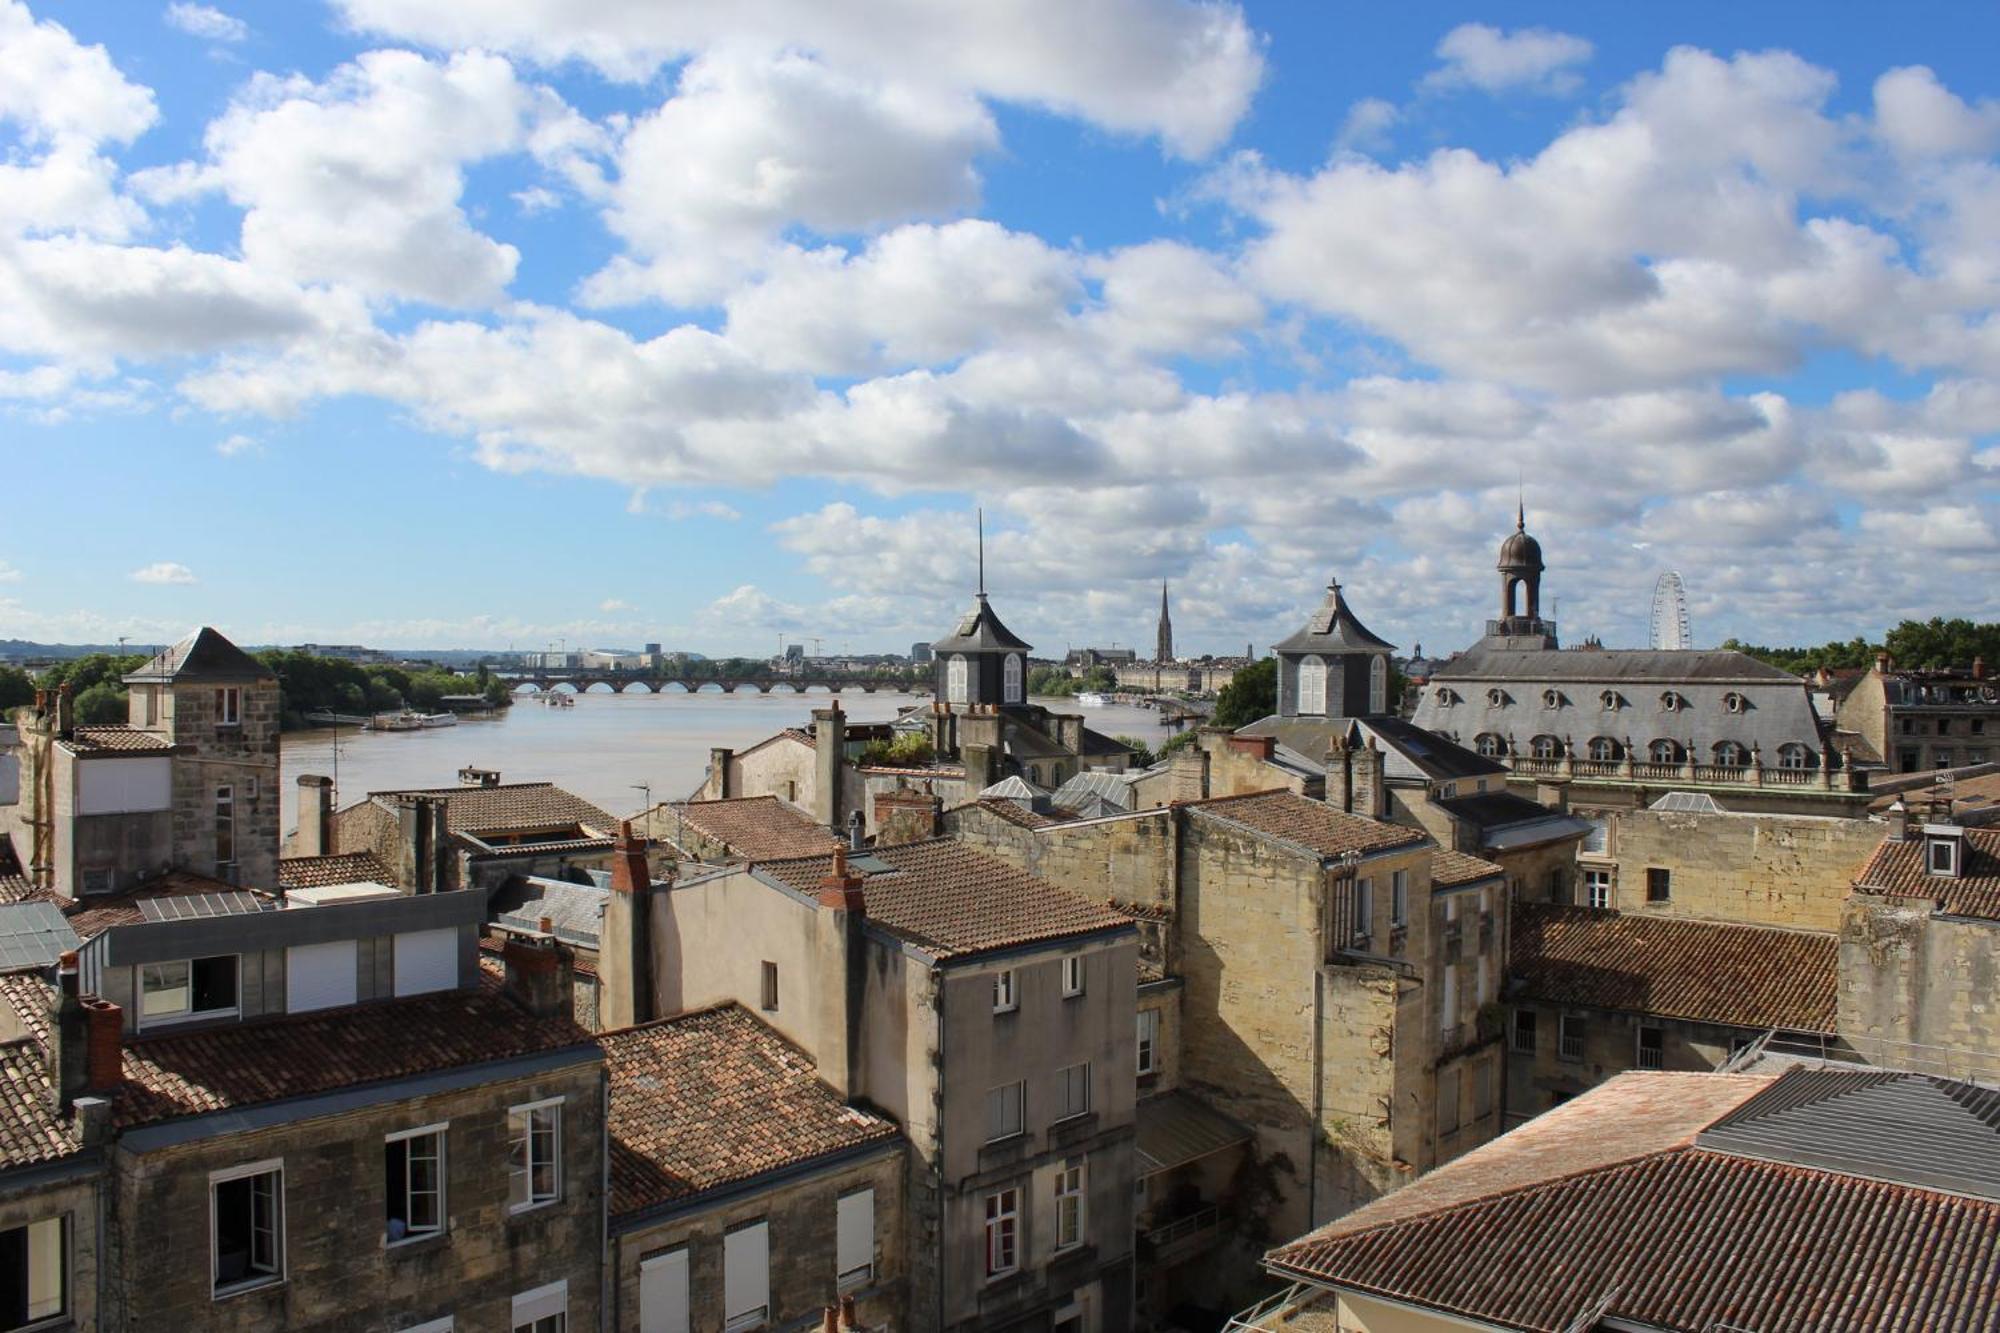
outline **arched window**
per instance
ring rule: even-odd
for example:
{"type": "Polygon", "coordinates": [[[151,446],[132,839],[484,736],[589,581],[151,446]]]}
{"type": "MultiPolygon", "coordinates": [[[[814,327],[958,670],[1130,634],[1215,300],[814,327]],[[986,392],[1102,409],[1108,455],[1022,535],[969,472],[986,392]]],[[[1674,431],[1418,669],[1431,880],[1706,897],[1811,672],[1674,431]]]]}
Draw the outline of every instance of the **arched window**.
{"type": "Polygon", "coordinates": [[[1009,654],[1003,660],[1003,701],[1010,704],[1017,704],[1023,701],[1023,682],[1022,659],[1019,654],[1009,654]]]}
{"type": "Polygon", "coordinates": [[[1563,697],[1557,689],[1545,689],[1542,696],[1544,707],[1548,709],[1559,709],[1563,704],[1563,697]]]}
{"type": "Polygon", "coordinates": [[[1740,744],[1732,740],[1725,740],[1715,744],[1713,748],[1715,765],[1722,767],[1747,767],[1749,760],[1748,751],[1740,744]]]}
{"type": "Polygon", "coordinates": [[[1787,769],[1805,769],[1811,767],[1812,753],[1801,744],[1795,742],[1781,745],[1778,752],[1779,767],[1787,769]]]}
{"type": "Polygon", "coordinates": [[[1589,759],[1598,762],[1616,762],[1622,758],[1622,747],[1618,741],[1610,737],[1598,736],[1590,740],[1588,748],[1589,759]]]}
{"type": "Polygon", "coordinates": [[[1505,706],[1507,702],[1507,697],[1504,691],[1498,688],[1488,689],[1487,698],[1489,706],[1497,708],[1505,706]]]}
{"type": "Polygon", "coordinates": [[[1650,761],[1657,764],[1676,764],[1682,762],[1683,748],[1678,742],[1671,739],[1657,739],[1650,744],[1648,753],[1650,761]]]}
{"type": "Polygon", "coordinates": [[[1298,670],[1298,701],[1297,710],[1300,714],[1323,715],[1326,711],[1327,668],[1323,659],[1316,655],[1309,655],[1301,659],[1298,670]]]}
{"type": "Polygon", "coordinates": [[[1030,783],[1037,786],[1041,785],[1041,771],[1037,765],[1030,764],[1028,768],[1028,777],[1030,783]]]}
{"type": "Polygon", "coordinates": [[[1660,695],[1660,709],[1664,712],[1671,713],[1679,711],[1684,705],[1684,700],[1679,694],[1669,689],[1660,695]]]}
{"type": "Polygon", "coordinates": [[[1370,695],[1369,710],[1371,714],[1381,714],[1386,712],[1387,666],[1387,658],[1377,655],[1371,659],[1370,670],[1370,695]]]}
{"type": "Polygon", "coordinates": [[[1533,737],[1531,744],[1531,755],[1537,759],[1550,760],[1561,759],[1563,751],[1562,743],[1555,736],[1543,734],[1533,737]]]}
{"type": "Polygon", "coordinates": [[[1616,711],[1623,706],[1622,697],[1614,690],[1604,690],[1599,697],[1602,708],[1608,711],[1616,711]]]}
{"type": "Polygon", "coordinates": [[[949,658],[947,665],[947,702],[953,704],[963,704],[968,702],[968,660],[962,655],[954,655],[949,658]]]}
{"type": "Polygon", "coordinates": [[[1481,733],[1476,738],[1476,751],[1482,756],[1492,758],[1503,757],[1505,750],[1504,744],[1498,735],[1491,733],[1481,733]]]}

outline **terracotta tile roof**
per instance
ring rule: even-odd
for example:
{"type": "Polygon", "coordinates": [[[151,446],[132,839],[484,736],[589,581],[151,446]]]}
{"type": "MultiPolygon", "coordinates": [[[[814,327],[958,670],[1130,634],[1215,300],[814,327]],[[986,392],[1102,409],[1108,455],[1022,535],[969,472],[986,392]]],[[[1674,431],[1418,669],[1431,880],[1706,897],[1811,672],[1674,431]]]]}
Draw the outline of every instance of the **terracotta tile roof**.
{"type": "Polygon", "coordinates": [[[1650,917],[1582,907],[1519,903],[1514,909],[1509,970],[1521,998],[1734,1026],[1828,1032],[1835,1027],[1839,939],[1834,934],[1650,917]]]}
{"type": "Polygon", "coordinates": [[[352,883],[369,882],[392,885],[396,882],[392,871],[375,853],[366,851],[315,856],[282,858],[278,864],[280,886],[285,889],[310,888],[352,883]]]}
{"type": "Polygon", "coordinates": [[[2000,828],[1966,828],[1963,873],[1955,878],[1927,874],[1924,861],[1925,844],[1921,833],[1914,833],[1910,841],[1899,841],[1892,835],[1881,843],[1855,880],[1856,889],[1874,893],[1930,899],[1938,904],[1940,910],[1948,914],[2000,920],[2000,828]]]}
{"type": "Polygon", "coordinates": [[[478,833],[558,828],[578,823],[610,837],[619,824],[613,816],[575,795],[548,782],[502,784],[491,787],[458,786],[368,793],[371,801],[393,812],[396,794],[432,795],[447,798],[446,825],[451,833],[478,833]]]}
{"type": "Polygon", "coordinates": [[[0,1046],[0,1167],[15,1168],[53,1160],[73,1154],[81,1148],[80,1134],[74,1117],[58,1115],[51,1105],[51,1084],[43,1047],[33,1039],[22,1039],[0,1046]]]}
{"type": "Polygon", "coordinates": [[[2000,1202],[1696,1147],[1688,1131],[1765,1090],[1765,1080],[1723,1075],[1628,1073],[1321,1230],[1270,1253],[1267,1265],[1285,1276],[1386,1297],[1464,1318],[1547,1333],[1609,1321],[1691,1333],[1720,1328],[1881,1333],[1893,1330],[2000,1330],[2000,1202]]]}
{"type": "MultiPolygon", "coordinates": [[[[564,839],[540,839],[509,843],[505,842],[489,844],[490,851],[481,853],[482,857],[533,856],[557,853],[569,853],[610,850],[615,846],[616,838],[608,837],[564,839]]],[[[479,835],[466,835],[475,838],[479,835]]]]}
{"type": "Polygon", "coordinates": [[[849,1106],[817,1078],[813,1061],[735,1004],[600,1035],[611,1083],[610,1132],[611,1213],[617,1218],[820,1157],[899,1137],[897,1126],[882,1116],[849,1106]]]}
{"type": "Polygon", "coordinates": [[[63,742],[66,748],[79,755],[114,752],[172,752],[175,747],[172,741],[160,733],[136,729],[125,725],[78,726],[71,737],[63,742]]]}
{"type": "Polygon", "coordinates": [[[147,900],[191,895],[248,893],[264,904],[276,906],[276,896],[188,871],[172,871],[121,893],[74,899],[51,898],[62,904],[65,916],[79,937],[87,940],[111,927],[146,920],[139,904],[147,900]]]}
{"type": "MultiPolygon", "coordinates": [[[[482,958],[481,983],[474,988],[128,1040],[124,1054],[125,1085],[114,1101],[114,1123],[121,1128],[363,1085],[590,1043],[592,1038],[569,1017],[533,1018],[505,992],[500,965],[482,958]]],[[[12,1005],[37,1043],[47,1042],[49,986],[33,976],[0,976],[0,999],[12,1005]]]]}
{"type": "MultiPolygon", "coordinates": [[[[870,921],[926,949],[946,957],[976,953],[1129,926],[1126,917],[950,839],[939,839],[877,849],[851,863],[866,872],[866,910],[870,921]],[[885,868],[869,870],[871,863],[885,868]]],[[[812,893],[830,870],[830,857],[767,862],[755,869],[801,892],[812,893]]]]}
{"type": "Polygon", "coordinates": [[[837,838],[799,809],[773,795],[690,802],[661,810],[662,817],[674,814],[706,837],[725,844],[735,856],[754,861],[829,853],[837,838]]]}
{"type": "Polygon", "coordinates": [[[1277,790],[1189,803],[1188,807],[1200,815],[1229,822],[1290,844],[1320,857],[1335,857],[1348,852],[1371,853],[1430,842],[1425,832],[1341,811],[1328,804],[1289,791],[1277,790]]]}
{"type": "Polygon", "coordinates": [[[0,903],[12,903],[32,900],[47,896],[25,877],[18,875],[0,875],[0,903]]]}
{"type": "Polygon", "coordinates": [[[1451,887],[1505,875],[1504,868],[1492,862],[1450,849],[1441,848],[1432,855],[1432,887],[1451,887]]]}

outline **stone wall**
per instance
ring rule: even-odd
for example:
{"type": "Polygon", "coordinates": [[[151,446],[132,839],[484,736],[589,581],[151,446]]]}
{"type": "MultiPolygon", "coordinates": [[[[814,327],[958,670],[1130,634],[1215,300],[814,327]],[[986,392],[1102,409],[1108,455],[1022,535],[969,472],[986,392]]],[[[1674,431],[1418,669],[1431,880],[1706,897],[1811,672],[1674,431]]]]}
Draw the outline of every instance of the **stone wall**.
{"type": "MultiPolygon", "coordinates": [[[[101,1178],[96,1170],[81,1174],[0,1189],[0,1230],[10,1230],[56,1217],[65,1217],[68,1260],[65,1278],[67,1289],[66,1321],[57,1327],[84,1330],[97,1328],[102,1224],[100,1216],[101,1178]]],[[[39,1171],[21,1174],[39,1177],[39,1171]]]]}
{"type": "MultiPolygon", "coordinates": [[[[1840,927],[1843,901],[1857,872],[1882,839],[1885,825],[1871,820],[1770,814],[1684,814],[1644,811],[1605,813],[1609,825],[1606,855],[1592,863],[1609,865],[1616,873],[1613,906],[1626,912],[1833,931],[1840,927]],[[1666,868],[1671,876],[1668,902],[1647,902],[1647,868],[1666,868]]],[[[1522,886],[1529,900],[1546,900],[1531,884],[1522,886]]]]}
{"type": "Polygon", "coordinates": [[[279,689],[275,679],[241,685],[239,725],[218,726],[214,685],[178,685],[169,692],[165,730],[184,751],[173,758],[173,852],[175,864],[205,874],[217,874],[247,886],[275,888],[281,832],[279,821],[279,689]],[[234,870],[217,870],[217,789],[226,783],[232,788],[234,823],[234,870]]]}
{"type": "Polygon", "coordinates": [[[1565,1007],[1530,1001],[1511,1004],[1508,1018],[1505,1102],[1510,1124],[1538,1114],[1617,1075],[1638,1068],[1638,1033],[1642,1026],[1662,1029],[1664,1070],[1710,1072],[1726,1062],[1734,1050],[1762,1036],[1762,1031],[1599,1009],[1568,1009],[1583,1020],[1581,1057],[1569,1060],[1560,1056],[1560,1017],[1565,1007]],[[1535,1014],[1535,1051],[1522,1052],[1515,1035],[1516,1013],[1524,1011],[1535,1014]]]}
{"type": "Polygon", "coordinates": [[[602,1273],[602,1067],[595,1063],[261,1128],[241,1129],[150,1151],[118,1147],[106,1327],[323,1330],[402,1327],[451,1314],[465,1328],[507,1328],[512,1295],[567,1279],[570,1327],[597,1327],[602,1273]],[[283,1160],[285,1274],[282,1281],[215,1298],[209,1265],[210,1173],[270,1159],[283,1160]],[[446,1122],[447,1234],[390,1248],[383,1245],[385,1134],[446,1122]],[[508,1214],[508,1107],[561,1095],[563,1191],[559,1202],[517,1214],[508,1214]]]}
{"type": "Polygon", "coordinates": [[[641,1333],[640,1272],[643,1259],[682,1248],[687,1251],[691,1329],[716,1333],[724,1327],[724,1235],[742,1225],[762,1221],[769,1226],[770,1326],[783,1327],[814,1319],[841,1294],[854,1296],[863,1327],[909,1328],[908,1222],[904,1198],[908,1151],[900,1145],[856,1161],[838,1163],[722,1203],[630,1229],[615,1238],[614,1310],[602,1326],[620,1333],[641,1333]],[[864,1189],[872,1190],[875,1228],[874,1274],[843,1289],[836,1284],[838,1199],[864,1189]]]}
{"type": "Polygon", "coordinates": [[[1899,1067],[1985,1079],[2000,1079],[2000,922],[1939,916],[1928,901],[1854,894],[1841,923],[1838,1026],[1841,1036],[1867,1057],[1899,1067]]]}

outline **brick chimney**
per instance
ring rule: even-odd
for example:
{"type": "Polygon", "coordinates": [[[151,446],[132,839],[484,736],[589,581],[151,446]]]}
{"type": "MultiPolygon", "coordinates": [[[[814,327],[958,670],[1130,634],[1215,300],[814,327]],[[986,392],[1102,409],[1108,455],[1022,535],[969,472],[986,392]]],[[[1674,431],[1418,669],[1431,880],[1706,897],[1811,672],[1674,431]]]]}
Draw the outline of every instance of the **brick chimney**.
{"type": "Polygon", "coordinates": [[[629,821],[622,821],[614,848],[610,890],[604,909],[599,948],[599,1001],[601,1026],[609,1030],[647,1021],[654,1015],[651,937],[654,890],[644,839],[635,836],[629,821]]]}
{"type": "Polygon", "coordinates": [[[839,834],[845,814],[842,787],[844,773],[845,723],[844,715],[837,702],[831,708],[813,710],[815,756],[814,820],[839,834]]]}
{"type": "Polygon", "coordinates": [[[1275,758],[1276,736],[1245,736],[1232,734],[1227,739],[1227,744],[1230,749],[1267,762],[1275,758]]]}
{"type": "Polygon", "coordinates": [[[857,1313],[856,1301],[853,1295],[847,1294],[839,1297],[838,1312],[838,1329],[843,1330],[858,1330],[860,1326],[857,1313]]]}
{"type": "Polygon", "coordinates": [[[818,1046],[815,1052],[819,1075],[845,1100],[858,1090],[861,1049],[862,988],[865,978],[865,942],[862,935],[866,918],[864,876],[849,865],[845,845],[836,845],[828,872],[818,885],[816,923],[817,957],[818,1046]]]}
{"type": "Polygon", "coordinates": [[[568,953],[554,938],[551,921],[544,917],[539,932],[511,932],[502,944],[506,988],[530,1013],[539,1018],[552,1018],[573,1013],[571,966],[568,953]]]}
{"type": "Polygon", "coordinates": [[[322,775],[304,774],[297,779],[299,823],[295,843],[295,854],[299,856],[318,856],[330,854],[334,851],[332,827],[333,787],[331,778],[322,775]]]}
{"type": "Polygon", "coordinates": [[[1350,767],[1349,808],[1352,812],[1373,819],[1383,818],[1384,809],[1383,756],[1375,739],[1371,734],[1364,744],[1351,750],[1349,758],[1350,767]]]}
{"type": "Polygon", "coordinates": [[[85,1065],[86,1091],[95,1095],[115,1093],[123,1084],[122,1052],[123,1048],[122,1009],[116,1003],[90,995],[81,1001],[87,1028],[85,1065]]]}

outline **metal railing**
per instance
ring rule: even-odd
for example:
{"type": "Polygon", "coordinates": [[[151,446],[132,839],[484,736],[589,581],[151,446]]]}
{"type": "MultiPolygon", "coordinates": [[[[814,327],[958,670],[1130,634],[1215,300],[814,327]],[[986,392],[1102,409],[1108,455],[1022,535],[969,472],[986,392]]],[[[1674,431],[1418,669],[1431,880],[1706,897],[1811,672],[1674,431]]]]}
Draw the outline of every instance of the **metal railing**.
{"type": "Polygon", "coordinates": [[[1155,1248],[1162,1248],[1220,1227],[1219,1207],[1211,1205],[1196,1210],[1178,1219],[1147,1231],[1146,1238],[1155,1248]]]}
{"type": "Polygon", "coordinates": [[[1292,1316],[1298,1314],[1323,1294],[1319,1289],[1301,1281],[1268,1296],[1230,1318],[1224,1326],[1224,1333],[1272,1333],[1292,1316]]]}

